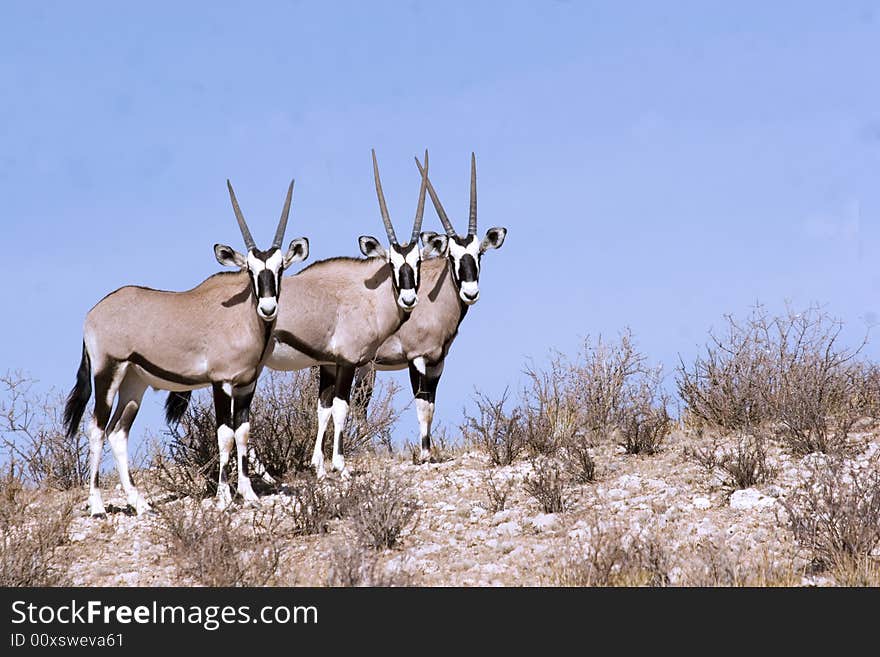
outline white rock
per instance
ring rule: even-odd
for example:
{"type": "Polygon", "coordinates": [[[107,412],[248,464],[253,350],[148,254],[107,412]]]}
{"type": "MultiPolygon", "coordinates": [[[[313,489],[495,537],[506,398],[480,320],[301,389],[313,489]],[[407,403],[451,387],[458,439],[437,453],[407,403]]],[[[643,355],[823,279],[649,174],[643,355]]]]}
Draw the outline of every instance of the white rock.
{"type": "Polygon", "coordinates": [[[499,524],[510,519],[511,517],[515,515],[515,511],[512,509],[508,509],[506,510],[500,511],[494,514],[491,521],[495,524],[499,524]]]}
{"type": "Polygon", "coordinates": [[[753,509],[761,509],[773,506],[777,500],[774,497],[768,496],[753,488],[749,488],[735,491],[731,496],[730,501],[730,507],[734,509],[744,510],[753,509]]]}
{"type": "Polygon", "coordinates": [[[634,490],[640,489],[643,485],[642,478],[636,475],[625,474],[618,478],[617,483],[620,486],[627,489],[634,490]]]}
{"type": "Polygon", "coordinates": [[[542,513],[531,519],[530,524],[538,531],[545,531],[553,528],[559,523],[556,514],[552,514],[542,513]]]}
{"type": "Polygon", "coordinates": [[[698,526],[696,532],[697,536],[702,537],[712,537],[717,533],[716,529],[708,518],[705,518],[698,526]]]}
{"type": "Polygon", "coordinates": [[[512,536],[516,535],[520,533],[520,526],[518,522],[512,521],[508,521],[497,526],[496,530],[498,534],[512,536]]]}
{"type": "Polygon", "coordinates": [[[707,509],[711,507],[711,502],[709,498],[705,497],[695,497],[692,501],[693,506],[698,509],[707,509]]]}

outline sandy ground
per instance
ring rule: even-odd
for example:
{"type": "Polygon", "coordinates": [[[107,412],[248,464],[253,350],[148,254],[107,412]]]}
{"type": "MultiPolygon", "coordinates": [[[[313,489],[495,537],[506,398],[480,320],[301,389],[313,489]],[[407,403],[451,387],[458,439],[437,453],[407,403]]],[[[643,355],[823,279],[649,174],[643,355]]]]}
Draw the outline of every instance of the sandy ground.
{"type": "MultiPolygon", "coordinates": [[[[665,553],[665,572],[671,584],[730,583],[716,571],[733,572],[735,581],[748,584],[821,585],[836,583],[828,574],[810,574],[807,555],[793,541],[780,500],[802,479],[810,463],[823,456],[795,457],[777,447],[771,447],[769,459],[777,474],[770,482],[744,491],[731,491],[718,477],[685,456],[685,448],[697,438],[677,431],[668,438],[659,454],[647,456],[626,455],[619,446],[608,445],[596,447],[597,480],[592,484],[566,486],[564,512],[545,514],[524,489],[523,480],[531,474],[533,463],[525,457],[509,466],[492,468],[487,457],[476,450],[458,450],[442,463],[415,465],[406,458],[368,455],[352,460],[354,478],[370,476],[370,468],[389,467],[395,476],[408,483],[420,506],[416,521],[405,530],[395,548],[371,553],[389,582],[433,586],[527,586],[560,583],[559,571],[566,560],[608,528],[623,528],[628,538],[652,537],[665,553]],[[504,510],[492,512],[486,480],[489,471],[500,488],[510,480],[510,493],[504,510]]],[[[199,584],[180,573],[172,548],[161,536],[162,515],[131,516],[122,511],[125,502],[118,488],[104,493],[110,512],[105,520],[89,518],[79,503],[70,530],[70,540],[55,556],[71,583],[78,586],[146,586],[199,584]]],[[[348,519],[333,520],[326,534],[282,537],[283,557],[273,582],[289,585],[327,585],[333,553],[354,540],[348,519]]],[[[240,504],[229,510],[242,525],[277,505],[292,504],[289,494],[263,495],[259,510],[240,504]]],[[[162,495],[152,495],[165,513],[187,514],[215,502],[184,499],[162,502],[162,495]]],[[[862,448],[851,457],[856,463],[873,463],[880,450],[876,437],[862,435],[862,448]]],[[[325,486],[345,486],[344,482],[331,480],[325,486]]]]}

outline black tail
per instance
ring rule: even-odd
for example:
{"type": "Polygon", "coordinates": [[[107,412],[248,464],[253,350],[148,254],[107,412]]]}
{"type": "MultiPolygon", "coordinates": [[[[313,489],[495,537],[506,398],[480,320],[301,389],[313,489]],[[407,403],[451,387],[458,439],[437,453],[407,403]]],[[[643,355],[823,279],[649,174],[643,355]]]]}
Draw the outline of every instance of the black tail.
{"type": "Polygon", "coordinates": [[[182,418],[188,407],[191,396],[191,391],[185,391],[183,392],[170,392],[165,403],[165,413],[166,423],[171,427],[177,426],[182,418]]]}
{"type": "Polygon", "coordinates": [[[92,392],[91,373],[91,365],[89,356],[83,341],[82,358],[77,372],[76,383],[67,397],[63,419],[67,437],[71,438],[75,435],[92,392]]]}

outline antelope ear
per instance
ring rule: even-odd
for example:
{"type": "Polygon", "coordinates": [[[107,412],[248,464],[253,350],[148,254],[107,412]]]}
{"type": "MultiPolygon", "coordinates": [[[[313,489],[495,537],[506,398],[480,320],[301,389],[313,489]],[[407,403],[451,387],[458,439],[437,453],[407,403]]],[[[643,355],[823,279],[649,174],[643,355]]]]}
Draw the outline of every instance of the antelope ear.
{"type": "Polygon", "coordinates": [[[283,258],[283,266],[285,269],[295,262],[300,262],[306,260],[309,254],[309,242],[307,238],[303,237],[292,240],[286,253],[283,258]]]}
{"type": "Polygon", "coordinates": [[[222,244],[215,244],[214,249],[215,257],[221,265],[232,267],[237,267],[241,269],[245,269],[247,265],[246,257],[229,246],[222,244]]]}
{"type": "Polygon", "coordinates": [[[378,239],[372,236],[363,235],[358,238],[360,249],[363,255],[369,258],[375,257],[378,258],[387,258],[387,252],[382,246],[378,239]]]}
{"type": "Polygon", "coordinates": [[[427,258],[433,256],[441,256],[445,255],[448,247],[448,235],[440,235],[432,231],[425,231],[420,234],[420,238],[423,245],[422,254],[422,258],[427,258]]]}
{"type": "Polygon", "coordinates": [[[484,253],[489,249],[499,249],[503,244],[507,233],[507,229],[503,227],[493,227],[493,228],[488,229],[480,247],[480,253],[484,253]]]}

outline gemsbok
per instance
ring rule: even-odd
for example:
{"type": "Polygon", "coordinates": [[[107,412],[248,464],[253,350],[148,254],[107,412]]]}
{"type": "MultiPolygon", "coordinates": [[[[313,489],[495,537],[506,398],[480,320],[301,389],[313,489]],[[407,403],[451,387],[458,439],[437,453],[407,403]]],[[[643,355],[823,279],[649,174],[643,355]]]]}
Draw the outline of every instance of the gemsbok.
{"type": "MultiPolygon", "coordinates": [[[[448,249],[442,252],[447,257],[425,260],[422,264],[422,283],[427,292],[405,323],[379,347],[374,362],[376,371],[400,370],[408,367],[420,429],[421,461],[430,460],[431,440],[431,427],[434,414],[436,393],[446,357],[469,307],[478,301],[481,257],[487,250],[501,248],[508,230],[503,227],[491,227],[481,240],[477,234],[477,199],[475,154],[471,154],[470,198],[468,232],[463,237],[457,234],[430,181],[427,181],[428,192],[448,237],[448,249]]],[[[362,375],[360,393],[368,404],[371,393],[372,377],[362,375]]],[[[423,232],[422,239],[429,244],[438,237],[435,233],[423,232]]],[[[416,158],[416,164],[420,172],[427,173],[416,158]]]]}
{"type": "MultiPolygon", "coordinates": [[[[427,151],[413,227],[408,242],[402,244],[397,241],[384,196],[374,151],[372,157],[374,180],[381,215],[389,243],[389,249],[383,248],[377,238],[366,235],[359,237],[359,247],[367,259],[340,257],[315,262],[294,275],[285,278],[285,298],[293,301],[281,303],[271,351],[265,363],[271,370],[292,371],[321,365],[317,410],[318,428],[311,463],[319,477],[325,477],[323,437],[332,416],[334,425],[332,469],[347,477],[341,435],[348,414],[351,386],[356,368],[372,361],[379,346],[406,322],[419,301],[422,257],[446,252],[447,236],[424,236],[425,248],[420,250],[418,244],[424,210],[427,184],[427,151]]],[[[177,421],[185,409],[185,405],[168,416],[170,422],[177,421]]],[[[253,459],[257,472],[264,470],[258,460],[253,459]]]]}
{"type": "MultiPolygon", "coordinates": [[[[228,180],[231,203],[248,252],[241,254],[228,245],[215,244],[214,253],[221,265],[236,267],[239,271],[217,273],[189,291],[171,292],[127,285],[107,295],[90,310],[85,319],[82,355],[75,384],[68,397],[64,417],[68,437],[75,434],[94,387],[94,409],[89,429],[90,457],[89,503],[91,516],[106,514],[97,476],[106,432],[109,440],[126,500],[139,515],[151,508],[131,480],[128,463],[128,435],[147,387],[172,391],[184,391],[213,386],[220,460],[218,499],[227,505],[232,498],[225,473],[234,441],[237,449],[238,491],[246,501],[257,501],[248,474],[249,408],[278,314],[283,270],[308,256],[309,246],[306,237],[292,240],[286,253],[281,250],[289,214],[294,182],[290,184],[272,245],[264,251],[257,248],[228,180]]],[[[290,313],[295,313],[295,303],[289,304],[290,313]]]]}

